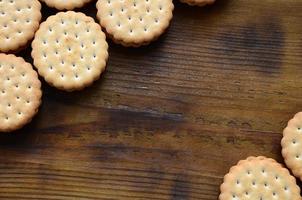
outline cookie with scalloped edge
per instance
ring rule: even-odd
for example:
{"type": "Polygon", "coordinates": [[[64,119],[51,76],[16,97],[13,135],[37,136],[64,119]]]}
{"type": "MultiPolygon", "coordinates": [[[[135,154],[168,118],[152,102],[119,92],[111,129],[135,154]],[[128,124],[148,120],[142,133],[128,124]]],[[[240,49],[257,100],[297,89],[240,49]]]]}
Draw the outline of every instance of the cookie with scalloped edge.
{"type": "Polygon", "coordinates": [[[10,132],[21,128],[25,125],[30,122],[37,112],[41,102],[42,91],[41,90],[41,83],[38,78],[37,74],[32,67],[30,63],[25,62],[23,58],[13,55],[9,55],[0,53],[0,132],[10,132]]]}
{"type": "Polygon", "coordinates": [[[300,192],[300,188],[297,186],[295,178],[290,174],[288,170],[274,160],[270,158],[262,157],[250,157],[245,160],[239,161],[237,165],[232,167],[231,168],[228,174],[225,175],[223,183],[220,188],[221,192],[219,200],[286,200],[301,200],[300,192]]]}
{"type": "Polygon", "coordinates": [[[32,55],[34,62],[34,66],[38,69],[38,73],[51,85],[62,90],[69,91],[80,90],[90,85],[97,80],[105,69],[108,56],[108,46],[105,35],[102,31],[100,26],[96,23],[93,18],[87,16],[82,13],[71,11],[66,12],[61,12],[53,16],[51,16],[44,22],[41,25],[35,36],[32,46],[32,55]]]}
{"type": "Polygon", "coordinates": [[[91,0],[60,0],[41,0],[41,1],[46,3],[47,6],[55,8],[59,10],[72,10],[76,8],[80,8],[84,6],[86,4],[92,1],[94,0],[91,0]]]}
{"type": "Polygon", "coordinates": [[[302,112],[299,112],[289,121],[287,126],[284,130],[283,133],[283,137],[281,141],[282,150],[282,154],[286,164],[288,168],[290,168],[294,175],[302,180],[302,112]]]}
{"type": "Polygon", "coordinates": [[[5,53],[14,52],[18,51],[24,48],[32,39],[37,29],[38,29],[41,18],[41,3],[37,0],[1,0],[0,3],[0,51],[5,53]]]}
{"type": "Polygon", "coordinates": [[[143,45],[147,45],[151,42],[159,38],[165,31],[168,27],[173,16],[174,6],[172,0],[141,0],[143,1],[131,0],[127,1],[121,0],[99,0],[97,3],[97,10],[98,8],[97,16],[99,20],[101,25],[106,31],[109,37],[116,43],[121,44],[127,47],[138,47],[143,45]]]}

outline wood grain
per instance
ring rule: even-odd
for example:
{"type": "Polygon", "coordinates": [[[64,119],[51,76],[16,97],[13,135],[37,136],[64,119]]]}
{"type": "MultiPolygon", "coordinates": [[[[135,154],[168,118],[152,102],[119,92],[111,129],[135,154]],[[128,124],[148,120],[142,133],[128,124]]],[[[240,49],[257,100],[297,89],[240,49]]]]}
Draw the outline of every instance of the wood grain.
{"type": "MultiPolygon", "coordinates": [[[[110,43],[110,57],[106,73],[90,88],[81,92],[71,93],[60,92],[44,83],[44,91],[43,104],[39,113],[32,123],[20,131],[10,134],[0,134],[0,199],[60,199],[149,200],[213,200],[217,199],[224,174],[239,160],[251,156],[263,155],[274,158],[282,162],[280,143],[281,133],[287,122],[296,112],[301,111],[302,85],[302,2],[298,0],[265,0],[259,1],[237,0],[219,0],[215,5],[204,8],[194,8],[175,2],[176,7],[173,22],[167,33],[156,42],[149,46],[137,49],[129,49],[110,43]]],[[[95,18],[95,7],[93,3],[80,10],[95,18]]],[[[43,5],[44,18],[57,12],[43,5]]],[[[31,62],[30,47],[19,54],[31,62]]]]}

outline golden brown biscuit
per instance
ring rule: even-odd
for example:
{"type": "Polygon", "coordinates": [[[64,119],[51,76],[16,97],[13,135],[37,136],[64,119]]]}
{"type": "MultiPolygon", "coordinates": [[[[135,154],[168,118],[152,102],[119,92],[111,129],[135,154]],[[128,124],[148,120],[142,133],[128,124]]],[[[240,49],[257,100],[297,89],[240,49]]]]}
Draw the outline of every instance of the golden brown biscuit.
{"type": "Polygon", "coordinates": [[[31,121],[34,115],[36,114],[41,103],[41,84],[38,78],[37,74],[33,69],[31,65],[23,60],[23,58],[17,57],[13,55],[0,54],[0,132],[8,132],[13,131],[19,129],[31,121]]]}
{"type": "Polygon", "coordinates": [[[290,175],[289,171],[280,164],[275,161],[275,160],[263,157],[250,157],[245,160],[240,161],[237,165],[232,167],[227,175],[225,175],[223,183],[220,188],[221,189],[221,193],[218,200],[301,200],[300,189],[297,185],[294,177],[290,175]]]}
{"type": "Polygon", "coordinates": [[[283,137],[281,142],[282,148],[282,154],[284,158],[286,165],[290,168],[294,175],[298,177],[302,180],[302,112],[298,112],[294,117],[294,118],[289,121],[287,126],[284,130],[283,133],[283,137]]]}
{"type": "Polygon", "coordinates": [[[106,63],[108,56],[108,45],[106,41],[105,35],[98,24],[94,22],[93,18],[87,16],[81,13],[77,13],[72,11],[62,12],[48,18],[45,22],[41,24],[40,28],[37,32],[34,40],[32,44],[32,56],[34,60],[34,64],[40,74],[50,85],[66,91],[80,90],[90,85],[99,78],[101,74],[105,69],[106,63]]]}
{"type": "Polygon", "coordinates": [[[39,23],[41,19],[41,5],[38,0],[0,0],[0,52],[13,52],[17,51],[25,46],[33,38],[35,33],[39,26],[39,23]]]}
{"type": "Polygon", "coordinates": [[[169,25],[173,15],[173,11],[174,7],[172,0],[155,0],[141,1],[131,0],[127,1],[121,0],[99,0],[97,3],[97,7],[98,11],[97,16],[102,26],[106,31],[111,39],[112,38],[114,42],[127,46],[137,47],[142,45],[146,45],[155,40],[161,35],[162,35],[169,25]]]}
{"type": "Polygon", "coordinates": [[[85,4],[90,2],[94,0],[40,0],[46,3],[49,7],[51,7],[55,8],[59,10],[74,10],[72,9],[83,7],[85,4]]]}

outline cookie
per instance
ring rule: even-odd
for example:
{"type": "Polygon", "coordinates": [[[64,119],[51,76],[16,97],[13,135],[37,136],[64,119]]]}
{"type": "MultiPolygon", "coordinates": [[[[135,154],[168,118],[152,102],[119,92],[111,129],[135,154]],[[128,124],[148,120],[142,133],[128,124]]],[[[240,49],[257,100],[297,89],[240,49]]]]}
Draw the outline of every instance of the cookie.
{"type": "Polygon", "coordinates": [[[90,2],[94,0],[91,0],[59,0],[41,0],[41,1],[46,3],[47,6],[55,8],[59,10],[74,10],[72,9],[83,7],[85,4],[90,2]]]}
{"type": "Polygon", "coordinates": [[[38,0],[0,0],[0,52],[4,52],[6,53],[11,52],[15,52],[25,47],[29,42],[33,38],[36,31],[38,29],[41,18],[41,5],[38,0]]]}
{"type": "Polygon", "coordinates": [[[281,141],[282,149],[282,154],[284,158],[286,165],[290,168],[294,175],[298,177],[302,180],[302,112],[298,112],[294,117],[294,118],[289,121],[287,126],[284,130],[283,133],[283,137],[281,141]]]}
{"type": "Polygon", "coordinates": [[[30,122],[35,114],[36,114],[41,103],[41,83],[38,78],[37,74],[29,63],[25,62],[23,58],[17,57],[13,55],[1,54],[0,55],[0,132],[10,132],[22,128],[26,124],[30,122]]]}
{"type": "Polygon", "coordinates": [[[35,36],[32,46],[32,55],[34,62],[34,66],[38,69],[38,73],[51,85],[62,90],[69,91],[80,90],[90,85],[99,78],[101,74],[105,69],[106,63],[108,56],[108,46],[105,35],[98,24],[94,22],[93,18],[87,16],[81,13],[77,13],[72,11],[61,12],[53,16],[51,16],[44,22],[41,25],[35,36]]]}
{"type": "Polygon", "coordinates": [[[221,189],[221,193],[218,200],[301,200],[300,189],[297,185],[294,177],[290,175],[289,171],[280,164],[275,161],[275,160],[264,157],[250,157],[245,160],[239,161],[239,163],[231,168],[228,174],[224,176],[224,181],[220,188],[221,189]]]}
{"type": "Polygon", "coordinates": [[[173,11],[174,7],[172,0],[140,0],[142,1],[132,0],[125,1],[123,0],[99,0],[97,3],[97,10],[98,8],[97,16],[99,20],[101,25],[106,31],[109,37],[116,43],[121,44],[125,46],[138,47],[144,45],[146,45],[155,40],[161,35],[162,35],[169,25],[173,15],[173,11]]]}
{"type": "Polygon", "coordinates": [[[212,4],[216,1],[214,0],[179,0],[183,3],[187,3],[188,5],[195,6],[204,6],[210,4],[212,4]]]}

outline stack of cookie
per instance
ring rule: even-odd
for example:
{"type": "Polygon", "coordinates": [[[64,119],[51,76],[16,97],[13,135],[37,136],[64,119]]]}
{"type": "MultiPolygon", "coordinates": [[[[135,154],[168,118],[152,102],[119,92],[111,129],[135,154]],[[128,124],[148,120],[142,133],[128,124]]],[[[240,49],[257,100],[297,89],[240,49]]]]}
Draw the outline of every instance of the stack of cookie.
{"type": "MultiPolygon", "coordinates": [[[[19,129],[29,122],[37,112],[40,104],[42,95],[41,86],[38,76],[32,65],[21,58],[17,57],[11,54],[26,48],[32,39],[32,55],[34,66],[37,70],[39,75],[44,78],[47,83],[61,90],[70,91],[80,90],[90,85],[97,80],[105,69],[108,56],[108,45],[106,41],[106,35],[115,42],[127,47],[137,47],[148,44],[158,38],[168,27],[172,18],[172,14],[174,7],[172,0],[151,0],[141,1],[131,0],[127,1],[121,0],[98,0],[96,5],[98,10],[97,16],[101,24],[96,23],[93,18],[87,16],[82,13],[70,11],[62,12],[50,17],[40,25],[41,17],[41,3],[37,0],[0,0],[0,98],[0,132],[9,132],[19,129]],[[101,27],[106,31],[105,35],[101,27]]],[[[48,6],[61,10],[71,10],[82,7],[93,0],[71,0],[67,1],[57,0],[40,0],[48,6]]],[[[214,0],[181,0],[191,5],[203,5],[214,2],[214,0]]]]}
{"type": "MultiPolygon", "coordinates": [[[[273,159],[260,156],[261,157],[250,157],[245,160],[241,160],[237,165],[232,167],[227,175],[225,175],[223,184],[220,186],[221,192],[218,200],[269,200],[273,199],[280,200],[301,200],[300,189],[297,184],[295,178],[291,175],[287,169],[273,159]]],[[[293,175],[302,180],[302,111],[294,116],[294,118],[289,121],[287,126],[283,132],[283,137],[281,141],[282,151],[282,155],[285,161],[286,166],[292,171],[293,175]]]]}

